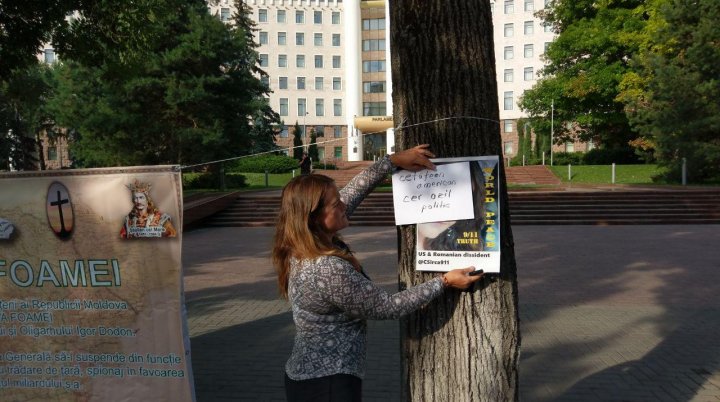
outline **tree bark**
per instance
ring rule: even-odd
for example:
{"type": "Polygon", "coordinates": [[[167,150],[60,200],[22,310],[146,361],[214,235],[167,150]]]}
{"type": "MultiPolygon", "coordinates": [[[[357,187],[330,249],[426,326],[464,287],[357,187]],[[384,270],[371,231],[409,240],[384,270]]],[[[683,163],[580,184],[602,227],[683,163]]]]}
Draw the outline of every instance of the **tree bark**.
{"type": "MultiPolygon", "coordinates": [[[[438,157],[502,155],[491,12],[488,0],[396,0],[390,2],[390,15],[394,118],[397,127],[395,141],[398,149],[405,149],[428,142],[438,157]]],[[[403,400],[415,401],[518,401],[518,367],[520,341],[516,266],[509,218],[505,174],[500,163],[501,223],[501,274],[487,277],[468,291],[451,290],[422,310],[408,316],[401,323],[403,370],[403,400]]],[[[415,272],[415,224],[398,228],[400,288],[405,288],[429,280],[434,274],[415,272]]]]}

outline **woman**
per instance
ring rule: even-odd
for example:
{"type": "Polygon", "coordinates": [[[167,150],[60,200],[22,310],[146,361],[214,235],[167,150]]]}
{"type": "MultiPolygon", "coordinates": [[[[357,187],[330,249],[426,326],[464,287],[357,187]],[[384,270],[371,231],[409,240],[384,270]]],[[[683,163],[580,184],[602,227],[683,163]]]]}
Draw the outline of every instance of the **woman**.
{"type": "Polygon", "coordinates": [[[364,374],[367,319],[394,319],[413,311],[442,294],[446,287],[465,289],[483,276],[468,276],[473,267],[453,270],[422,284],[392,295],[375,286],[365,274],[359,262],[337,233],[348,225],[348,217],[364,197],[396,167],[415,171],[427,168],[435,169],[428,157],[434,157],[425,144],[385,157],[352,179],[348,185],[339,192],[332,179],[321,175],[296,176],[283,190],[273,252],[273,261],[278,271],[280,293],[290,301],[296,326],[296,336],[292,353],[286,365],[286,394],[289,401],[361,401],[361,380],[364,374]]]}

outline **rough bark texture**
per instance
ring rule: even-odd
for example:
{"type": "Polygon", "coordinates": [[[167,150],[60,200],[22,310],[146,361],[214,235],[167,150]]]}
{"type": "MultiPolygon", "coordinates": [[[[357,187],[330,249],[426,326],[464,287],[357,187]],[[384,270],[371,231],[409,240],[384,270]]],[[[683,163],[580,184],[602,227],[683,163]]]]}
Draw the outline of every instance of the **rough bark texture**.
{"type": "MultiPolygon", "coordinates": [[[[390,2],[390,12],[394,121],[403,128],[395,131],[398,150],[428,142],[438,157],[501,155],[501,143],[491,13],[488,0],[396,0],[390,2]]],[[[516,268],[505,184],[505,172],[501,169],[501,275],[478,283],[470,292],[447,291],[445,296],[402,321],[403,387],[404,400],[412,401],[518,401],[518,366],[520,341],[516,268]]],[[[434,275],[415,272],[415,225],[399,227],[399,277],[402,288],[426,281],[434,275]]]]}

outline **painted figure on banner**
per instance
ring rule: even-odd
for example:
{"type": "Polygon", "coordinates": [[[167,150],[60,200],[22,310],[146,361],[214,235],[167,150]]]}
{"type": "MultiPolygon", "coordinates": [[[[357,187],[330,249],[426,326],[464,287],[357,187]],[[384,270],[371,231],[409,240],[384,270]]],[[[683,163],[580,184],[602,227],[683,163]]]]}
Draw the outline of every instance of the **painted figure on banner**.
{"type": "Polygon", "coordinates": [[[177,237],[177,232],[172,223],[170,215],[159,210],[154,203],[150,195],[151,184],[142,182],[135,180],[133,184],[127,186],[131,193],[131,200],[133,204],[133,208],[125,218],[120,234],[121,238],[144,238],[177,237]]]}

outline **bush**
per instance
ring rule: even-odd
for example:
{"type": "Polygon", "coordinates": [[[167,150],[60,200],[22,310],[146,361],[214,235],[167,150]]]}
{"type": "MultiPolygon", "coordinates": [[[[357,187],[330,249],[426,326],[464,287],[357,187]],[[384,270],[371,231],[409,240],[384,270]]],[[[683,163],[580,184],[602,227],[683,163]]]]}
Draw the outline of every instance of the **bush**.
{"type": "Polygon", "coordinates": [[[229,164],[228,171],[242,173],[264,173],[267,171],[270,173],[284,173],[298,168],[299,161],[287,156],[279,155],[261,155],[252,157],[242,158],[229,164]]]}
{"type": "Polygon", "coordinates": [[[578,165],[582,164],[583,158],[583,153],[579,152],[558,152],[553,154],[553,165],[567,165],[569,164],[574,165],[578,165]]]}
{"type": "MultiPolygon", "coordinates": [[[[185,173],[182,175],[183,189],[220,189],[220,178],[219,174],[213,173],[185,173]]],[[[226,188],[239,188],[247,186],[245,175],[234,173],[225,174],[225,184],[226,188]]]]}
{"type": "Polygon", "coordinates": [[[312,165],[314,170],[315,169],[332,170],[337,170],[337,166],[335,164],[329,163],[324,163],[321,161],[313,161],[312,165]]]}
{"type": "Polygon", "coordinates": [[[583,157],[583,164],[588,165],[611,165],[612,163],[628,165],[629,164],[639,164],[640,162],[639,158],[632,148],[604,149],[596,148],[585,153],[583,157]]]}

